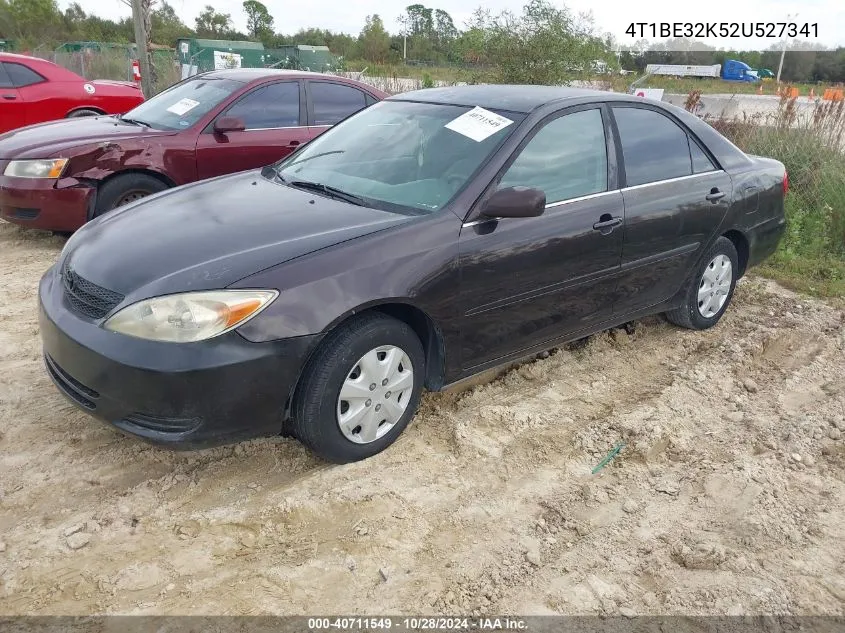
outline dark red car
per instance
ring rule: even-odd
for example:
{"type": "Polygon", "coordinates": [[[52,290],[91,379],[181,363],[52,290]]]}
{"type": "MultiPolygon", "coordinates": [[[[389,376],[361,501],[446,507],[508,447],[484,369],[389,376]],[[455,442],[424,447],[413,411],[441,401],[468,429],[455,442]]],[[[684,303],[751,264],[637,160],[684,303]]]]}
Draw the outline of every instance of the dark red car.
{"type": "Polygon", "coordinates": [[[144,101],[143,93],[133,82],[98,80],[90,81],[54,63],[38,58],[8,53],[0,53],[0,133],[33,124],[59,119],[101,114],[118,114],[128,111],[144,101]]]}
{"type": "Polygon", "coordinates": [[[89,220],[133,200],[186,183],[267,165],[280,159],[342,119],[384,98],[385,94],[368,85],[350,79],[314,73],[261,69],[235,69],[209,72],[186,79],[123,115],[90,117],[42,124],[0,135],[0,218],[29,227],[67,232],[76,230],[89,220]]]}

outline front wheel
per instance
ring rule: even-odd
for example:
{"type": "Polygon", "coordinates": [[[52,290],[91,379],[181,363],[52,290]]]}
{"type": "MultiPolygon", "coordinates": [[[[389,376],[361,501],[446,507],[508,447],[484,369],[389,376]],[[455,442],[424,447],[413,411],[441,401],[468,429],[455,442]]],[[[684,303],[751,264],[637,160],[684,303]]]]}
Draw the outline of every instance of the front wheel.
{"type": "Polygon", "coordinates": [[[112,210],[168,188],[164,182],[148,174],[140,173],[130,173],[115,176],[101,185],[97,194],[97,201],[94,216],[97,217],[112,210]]]}
{"type": "Polygon", "coordinates": [[[687,328],[701,330],[713,327],[719,321],[729,305],[733,295],[739,272],[737,251],[733,243],[721,235],[708,250],[703,258],[703,262],[687,292],[682,306],[666,314],[667,319],[676,325],[687,328]]]}
{"type": "Polygon", "coordinates": [[[354,318],[328,335],[306,367],[294,401],[292,422],[295,436],[320,457],[335,463],[346,463],[361,460],[381,452],[395,441],[416,413],[424,381],[425,359],[422,345],[413,330],[405,323],[381,314],[369,314],[354,318]]]}

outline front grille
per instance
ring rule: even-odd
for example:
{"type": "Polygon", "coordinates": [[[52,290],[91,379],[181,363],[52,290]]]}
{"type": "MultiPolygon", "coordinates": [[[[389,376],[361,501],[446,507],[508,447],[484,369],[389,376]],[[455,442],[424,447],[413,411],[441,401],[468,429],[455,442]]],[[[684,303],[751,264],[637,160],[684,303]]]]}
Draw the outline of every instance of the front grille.
{"type": "Polygon", "coordinates": [[[122,421],[127,424],[158,432],[169,433],[181,433],[190,431],[196,428],[202,421],[197,418],[175,418],[159,417],[136,413],[125,417],[122,421]]]}
{"type": "Polygon", "coordinates": [[[123,300],[125,296],[97,285],[75,273],[71,267],[66,264],[61,272],[65,295],[74,310],[92,319],[100,319],[104,317],[123,300]]]}
{"type": "Polygon", "coordinates": [[[81,406],[92,411],[96,409],[96,404],[94,401],[99,398],[99,393],[83,384],[71,376],[55,363],[55,362],[49,355],[45,355],[45,362],[48,372],[58,387],[70,398],[81,406]]]}

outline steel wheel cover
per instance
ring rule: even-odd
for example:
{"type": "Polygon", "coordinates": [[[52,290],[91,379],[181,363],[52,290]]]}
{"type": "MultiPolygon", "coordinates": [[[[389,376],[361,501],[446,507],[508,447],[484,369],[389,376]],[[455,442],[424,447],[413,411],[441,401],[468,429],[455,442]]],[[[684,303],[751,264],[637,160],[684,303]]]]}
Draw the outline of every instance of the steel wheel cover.
{"type": "Polygon", "coordinates": [[[699,313],[706,318],[711,318],[720,312],[728,298],[732,282],[732,265],[730,259],[725,254],[719,254],[707,265],[700,280],[697,301],[699,313]]]}
{"type": "Polygon", "coordinates": [[[345,437],[355,443],[368,444],[384,436],[400,421],[408,406],[414,385],[413,366],[407,353],[399,347],[387,345],[374,348],[358,360],[349,373],[341,387],[337,402],[336,413],[339,428],[345,437]]]}

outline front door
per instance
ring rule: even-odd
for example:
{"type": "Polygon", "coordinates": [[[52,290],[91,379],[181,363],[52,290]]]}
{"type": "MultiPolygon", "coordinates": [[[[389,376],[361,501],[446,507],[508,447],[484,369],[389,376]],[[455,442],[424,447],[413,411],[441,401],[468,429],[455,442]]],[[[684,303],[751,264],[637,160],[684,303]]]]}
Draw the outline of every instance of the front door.
{"type": "Polygon", "coordinates": [[[199,135],[196,148],[198,178],[202,179],[264,166],[281,159],[309,140],[309,131],[305,124],[300,81],[283,81],[260,86],[240,98],[217,117],[237,117],[245,123],[245,130],[220,134],[214,132],[212,123],[199,135]]]}
{"type": "Polygon", "coordinates": [[[26,106],[19,91],[13,84],[4,67],[4,63],[0,63],[0,133],[26,126],[26,106]]]}
{"type": "Polygon", "coordinates": [[[540,217],[480,221],[463,226],[460,238],[462,325],[462,366],[468,370],[602,321],[611,315],[622,249],[623,206],[621,193],[616,189],[615,170],[607,169],[616,159],[603,108],[594,105],[543,121],[502,175],[498,187],[529,186],[544,190],[548,206],[540,217]]]}
{"type": "Polygon", "coordinates": [[[653,306],[671,298],[680,288],[691,264],[724,218],[731,200],[732,187],[730,177],[720,169],[685,128],[662,112],[640,105],[618,105],[611,108],[618,130],[624,161],[624,186],[622,190],[626,216],[618,301],[614,311],[618,313],[628,313],[653,306]]]}

